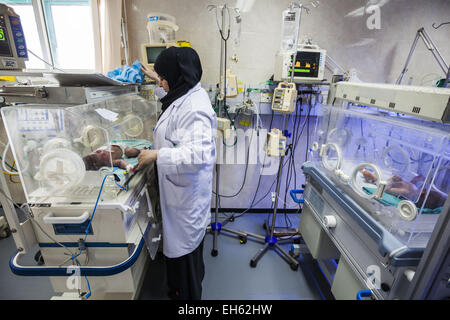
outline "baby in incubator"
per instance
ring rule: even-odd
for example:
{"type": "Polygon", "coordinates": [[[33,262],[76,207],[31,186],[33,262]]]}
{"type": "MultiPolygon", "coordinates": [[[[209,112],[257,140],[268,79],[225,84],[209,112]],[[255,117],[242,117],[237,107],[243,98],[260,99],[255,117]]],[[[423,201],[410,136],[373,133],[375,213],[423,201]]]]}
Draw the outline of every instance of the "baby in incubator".
{"type": "Polygon", "coordinates": [[[107,166],[111,166],[111,160],[113,167],[118,167],[125,170],[129,165],[129,163],[123,159],[124,156],[128,158],[133,158],[138,156],[141,150],[133,147],[129,147],[124,144],[119,143],[108,146],[102,147],[91,153],[82,158],[85,164],[86,170],[92,170],[96,171],[103,167],[107,166]]]}
{"type": "MultiPolygon", "coordinates": [[[[420,191],[420,196],[416,206],[420,208],[426,199],[427,192],[427,188],[421,188],[426,178],[421,175],[415,177],[410,181],[405,181],[400,175],[393,175],[387,182],[385,192],[396,196],[400,196],[409,199],[416,199],[420,191]]],[[[443,206],[447,198],[447,195],[440,191],[432,187],[428,196],[425,207],[429,209],[435,209],[443,206]]],[[[375,174],[365,169],[360,169],[361,172],[367,183],[375,183],[378,179],[375,174]]]]}

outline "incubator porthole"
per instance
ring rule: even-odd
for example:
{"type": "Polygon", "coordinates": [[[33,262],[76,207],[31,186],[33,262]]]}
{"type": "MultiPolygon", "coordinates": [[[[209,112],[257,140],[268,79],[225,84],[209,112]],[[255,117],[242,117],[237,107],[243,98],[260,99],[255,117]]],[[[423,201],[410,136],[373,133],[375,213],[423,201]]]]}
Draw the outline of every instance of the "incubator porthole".
{"type": "Polygon", "coordinates": [[[68,149],[56,149],[49,152],[42,157],[40,162],[39,171],[35,178],[36,179],[49,185],[59,191],[64,190],[79,184],[83,181],[85,174],[85,166],[81,157],[76,153],[68,149]]]}
{"type": "Polygon", "coordinates": [[[350,140],[351,138],[351,132],[346,129],[342,128],[334,128],[328,133],[327,138],[327,143],[334,143],[342,147],[346,146],[350,140]]]}
{"type": "Polygon", "coordinates": [[[132,137],[136,137],[142,134],[144,127],[143,122],[140,117],[131,114],[126,116],[120,125],[120,126],[122,130],[127,136],[132,137]]]}
{"type": "Polygon", "coordinates": [[[341,165],[342,157],[341,151],[339,147],[335,144],[326,144],[321,151],[322,163],[325,168],[332,171],[339,169],[341,165]]]}
{"type": "Polygon", "coordinates": [[[385,167],[389,169],[393,172],[404,173],[408,171],[409,165],[409,159],[410,157],[408,152],[403,148],[399,146],[390,146],[385,148],[384,149],[382,155],[382,160],[385,167]]]}
{"type": "Polygon", "coordinates": [[[104,134],[103,130],[98,127],[90,125],[84,127],[81,138],[77,140],[82,142],[84,146],[89,147],[94,149],[99,147],[105,143],[106,141],[105,132],[104,134]]]}
{"type": "Polygon", "coordinates": [[[373,164],[369,163],[364,163],[357,166],[353,171],[351,179],[351,184],[352,188],[356,193],[365,198],[370,199],[375,198],[379,192],[379,190],[381,183],[381,172],[377,166],[373,164]]]}
{"type": "Polygon", "coordinates": [[[415,220],[418,214],[417,208],[414,203],[408,200],[403,200],[399,202],[398,207],[398,212],[401,218],[406,221],[411,221],[415,220]]]}

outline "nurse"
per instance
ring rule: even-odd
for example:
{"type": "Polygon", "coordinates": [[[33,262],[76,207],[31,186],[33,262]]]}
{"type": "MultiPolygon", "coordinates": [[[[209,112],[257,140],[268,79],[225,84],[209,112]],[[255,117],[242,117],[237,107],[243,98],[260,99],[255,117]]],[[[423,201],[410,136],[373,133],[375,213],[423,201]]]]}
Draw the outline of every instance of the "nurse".
{"type": "MultiPolygon", "coordinates": [[[[207,227],[210,223],[210,205],[212,190],[213,169],[215,161],[215,138],[217,126],[216,116],[206,92],[201,86],[202,69],[198,54],[191,47],[171,47],[161,52],[155,62],[154,68],[159,78],[159,85],[167,94],[161,99],[162,111],[154,131],[154,149],[140,151],[138,169],[155,161],[157,166],[162,216],[163,240],[163,252],[166,258],[169,297],[176,299],[201,299],[202,281],[204,277],[203,242],[207,227]]],[[[155,76],[148,70],[142,70],[150,77],[155,76]]]]}

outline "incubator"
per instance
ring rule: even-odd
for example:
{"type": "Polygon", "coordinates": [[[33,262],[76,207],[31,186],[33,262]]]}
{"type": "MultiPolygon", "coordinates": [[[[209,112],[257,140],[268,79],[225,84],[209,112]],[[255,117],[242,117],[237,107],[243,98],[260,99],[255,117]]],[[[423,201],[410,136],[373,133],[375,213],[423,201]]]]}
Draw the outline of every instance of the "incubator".
{"type": "MultiPolygon", "coordinates": [[[[151,149],[152,134],[150,122],[155,122],[156,106],[136,95],[131,95],[80,106],[64,108],[28,105],[24,106],[2,108],[2,114],[11,146],[20,173],[28,203],[69,203],[73,202],[94,203],[103,180],[106,174],[115,173],[116,178],[111,174],[105,182],[104,196],[113,198],[120,189],[114,182],[123,182],[127,169],[113,167],[113,152],[106,152],[100,156],[105,158],[98,171],[86,166],[85,160],[88,155],[99,150],[108,151],[108,147],[118,145],[141,149],[146,147],[151,149]]],[[[132,167],[137,164],[137,158],[129,159],[124,155],[123,159],[132,167]]]]}
{"type": "Polygon", "coordinates": [[[401,243],[409,248],[425,248],[441,212],[450,188],[450,133],[448,125],[394,115],[369,108],[342,108],[325,106],[317,122],[316,135],[311,149],[312,155],[312,164],[322,172],[339,188],[367,212],[372,218],[401,243]]]}
{"type": "Polygon", "coordinates": [[[154,173],[151,168],[134,173],[132,169],[138,164],[137,155],[143,148],[152,148],[153,134],[152,130],[157,120],[156,101],[148,101],[135,93],[75,107],[63,107],[43,105],[23,105],[2,108],[1,113],[28,204],[29,215],[19,211],[17,216],[8,217],[8,221],[15,230],[14,239],[18,248],[18,254],[11,259],[10,266],[15,274],[27,276],[49,276],[56,292],[92,292],[93,298],[134,298],[142,281],[148,255],[154,258],[160,239],[160,216],[157,206],[158,199],[154,173]],[[33,251],[38,246],[45,265],[39,267],[22,264],[22,256],[33,251]],[[79,281],[80,288],[69,284],[74,268],[79,268],[78,276],[92,276],[88,282],[79,281]]]}

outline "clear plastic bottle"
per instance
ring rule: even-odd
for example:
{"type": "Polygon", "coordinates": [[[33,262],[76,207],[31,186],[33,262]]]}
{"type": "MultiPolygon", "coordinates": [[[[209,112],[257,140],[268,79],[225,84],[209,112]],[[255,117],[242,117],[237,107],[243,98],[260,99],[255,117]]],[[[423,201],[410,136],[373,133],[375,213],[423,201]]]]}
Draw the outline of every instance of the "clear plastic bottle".
{"type": "Polygon", "coordinates": [[[291,8],[293,9],[287,8],[289,9],[284,10],[282,14],[282,26],[281,47],[281,51],[288,51],[295,50],[298,40],[298,34],[300,22],[300,16],[301,8],[291,8]]]}

